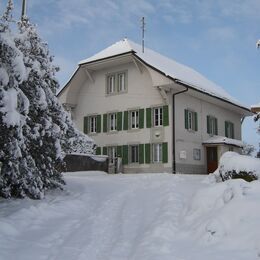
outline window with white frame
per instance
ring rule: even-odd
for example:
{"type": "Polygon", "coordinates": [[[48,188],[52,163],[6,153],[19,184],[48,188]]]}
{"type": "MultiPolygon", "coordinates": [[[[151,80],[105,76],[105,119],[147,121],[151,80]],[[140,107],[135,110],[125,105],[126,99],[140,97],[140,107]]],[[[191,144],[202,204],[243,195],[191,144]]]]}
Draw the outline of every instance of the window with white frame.
{"type": "Polygon", "coordinates": [[[156,163],[162,162],[162,144],[160,143],[156,144],[152,144],[152,152],[153,162],[156,163]]]}
{"type": "Polygon", "coordinates": [[[225,136],[229,138],[234,138],[234,124],[232,122],[226,121],[225,122],[225,136]]]}
{"type": "Polygon", "coordinates": [[[111,113],[108,115],[108,119],[109,131],[116,131],[117,129],[117,120],[116,113],[111,113]]]}
{"type": "Polygon", "coordinates": [[[112,75],[108,75],[107,78],[107,94],[111,94],[116,92],[116,75],[114,74],[112,75]]]}
{"type": "Polygon", "coordinates": [[[115,160],[117,156],[117,151],[116,147],[112,146],[110,147],[108,147],[108,154],[109,162],[110,164],[114,164],[115,162],[115,160]]]}
{"type": "Polygon", "coordinates": [[[137,145],[131,145],[129,146],[130,150],[130,162],[133,163],[138,163],[139,161],[139,146],[137,145]]]}
{"type": "Polygon", "coordinates": [[[126,91],[126,75],[123,71],[123,73],[118,73],[118,92],[122,92],[126,91]]]}
{"type": "Polygon", "coordinates": [[[210,135],[217,135],[218,133],[217,118],[216,118],[212,116],[207,116],[207,133],[210,135]]]}
{"type": "Polygon", "coordinates": [[[139,111],[137,110],[133,111],[130,111],[130,125],[131,129],[138,129],[139,127],[139,111]]]}
{"type": "Polygon", "coordinates": [[[89,133],[97,133],[97,116],[90,116],[89,119],[89,133]]]}
{"type": "Polygon", "coordinates": [[[201,150],[196,148],[194,148],[193,151],[193,159],[196,160],[201,160],[201,150]]]}
{"type": "Polygon", "coordinates": [[[190,130],[194,130],[195,132],[196,128],[195,125],[196,123],[195,112],[188,110],[187,114],[188,116],[188,129],[190,130]]]}
{"type": "Polygon", "coordinates": [[[153,126],[162,126],[163,124],[163,108],[161,107],[155,107],[157,108],[153,108],[153,126]]]}

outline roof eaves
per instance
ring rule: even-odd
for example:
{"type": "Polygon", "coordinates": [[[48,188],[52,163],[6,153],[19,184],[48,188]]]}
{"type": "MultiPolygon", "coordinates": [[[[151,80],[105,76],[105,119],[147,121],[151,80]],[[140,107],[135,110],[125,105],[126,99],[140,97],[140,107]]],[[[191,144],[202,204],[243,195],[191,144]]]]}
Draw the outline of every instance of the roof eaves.
{"type": "Polygon", "coordinates": [[[192,85],[182,81],[176,78],[171,77],[173,76],[168,75],[162,71],[148,63],[141,58],[135,53],[133,55],[142,62],[149,67],[155,70],[161,74],[169,78],[178,84],[182,85],[183,86],[187,87],[193,90],[204,94],[212,97],[230,104],[240,108],[249,112],[251,112],[251,110],[249,108],[241,106],[223,98],[217,96],[199,89],[192,85]]]}

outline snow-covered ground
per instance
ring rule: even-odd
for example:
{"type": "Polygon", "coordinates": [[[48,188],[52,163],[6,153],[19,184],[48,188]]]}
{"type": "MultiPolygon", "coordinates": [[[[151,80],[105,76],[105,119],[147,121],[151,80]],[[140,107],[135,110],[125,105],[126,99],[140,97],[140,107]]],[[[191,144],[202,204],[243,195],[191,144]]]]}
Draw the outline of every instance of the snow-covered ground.
{"type": "Polygon", "coordinates": [[[116,260],[132,259],[137,260],[159,260],[170,259],[176,260],[255,259],[260,259],[259,243],[256,239],[260,238],[258,222],[260,218],[260,185],[258,181],[248,184],[238,180],[218,184],[205,181],[205,176],[178,175],[166,174],[107,175],[101,172],[66,173],[67,191],[51,191],[42,201],[25,200],[0,200],[0,260],[93,260],[97,259],[116,260]]]}

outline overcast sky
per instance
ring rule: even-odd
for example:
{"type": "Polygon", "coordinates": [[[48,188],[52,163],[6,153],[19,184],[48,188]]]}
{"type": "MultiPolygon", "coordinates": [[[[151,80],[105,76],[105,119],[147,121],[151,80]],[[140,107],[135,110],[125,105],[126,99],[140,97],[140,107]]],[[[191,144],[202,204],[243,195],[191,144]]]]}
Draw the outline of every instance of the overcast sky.
{"type": "MultiPolygon", "coordinates": [[[[57,75],[61,85],[63,86],[76,68],[77,62],[90,56],[125,37],[141,44],[140,20],[143,15],[146,20],[145,42],[146,46],[162,54],[191,67],[219,85],[245,105],[249,106],[260,102],[260,50],[256,50],[255,43],[260,37],[260,0],[128,0],[28,0],[28,15],[34,23],[38,24],[38,29],[43,39],[49,43],[51,53],[56,57],[55,61],[60,66],[61,72],[57,75]]],[[[243,136],[244,140],[258,147],[260,136],[256,134],[257,124],[253,122],[252,118],[247,118],[243,124],[243,136]]],[[[20,14],[22,0],[14,0],[16,17],[20,14]]],[[[1,0],[0,5],[1,11],[8,0],[1,0]]]]}

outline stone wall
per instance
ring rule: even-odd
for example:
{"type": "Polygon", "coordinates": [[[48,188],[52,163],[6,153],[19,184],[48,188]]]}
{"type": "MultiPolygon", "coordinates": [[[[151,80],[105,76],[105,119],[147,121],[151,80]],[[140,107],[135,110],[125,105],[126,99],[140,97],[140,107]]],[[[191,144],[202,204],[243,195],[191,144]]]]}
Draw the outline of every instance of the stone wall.
{"type": "Polygon", "coordinates": [[[108,157],[106,156],[91,155],[71,154],[67,154],[64,159],[64,161],[66,164],[66,172],[85,171],[101,171],[108,172],[108,157]]]}

